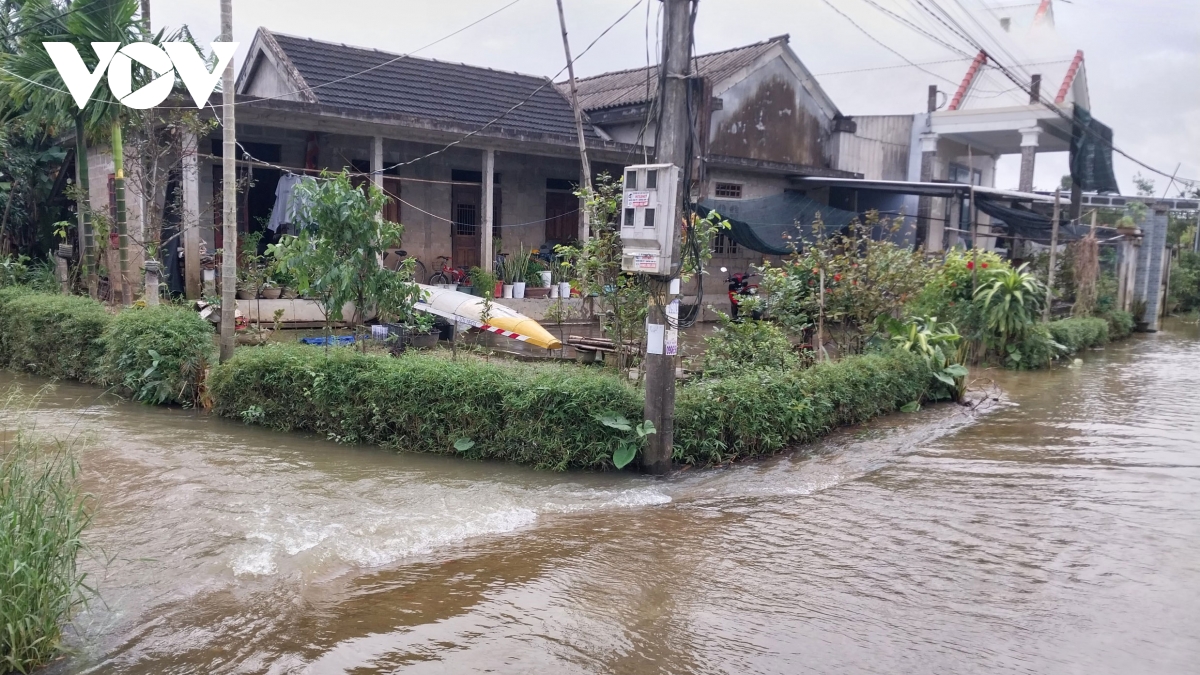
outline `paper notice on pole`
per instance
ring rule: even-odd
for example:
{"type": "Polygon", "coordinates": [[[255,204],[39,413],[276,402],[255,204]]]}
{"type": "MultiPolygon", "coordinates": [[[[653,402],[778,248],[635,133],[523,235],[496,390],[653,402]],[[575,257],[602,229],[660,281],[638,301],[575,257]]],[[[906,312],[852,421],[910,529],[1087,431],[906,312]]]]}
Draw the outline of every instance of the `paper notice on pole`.
{"type": "Polygon", "coordinates": [[[679,295],[681,288],[681,283],[679,278],[674,278],[670,280],[669,287],[669,295],[679,295]]]}
{"type": "Polygon", "coordinates": [[[669,356],[675,356],[678,352],[678,330],[673,328],[666,330],[664,342],[664,353],[669,356]]]}
{"type": "Polygon", "coordinates": [[[647,354],[664,354],[664,326],[659,324],[647,324],[647,354]]]}
{"type": "Polygon", "coordinates": [[[649,206],[650,198],[650,192],[630,192],[626,194],[624,206],[627,208],[643,208],[649,206]]]}
{"type": "Polygon", "coordinates": [[[679,299],[675,299],[666,306],[666,316],[673,320],[677,320],[679,315],[680,302],[679,299]]]}

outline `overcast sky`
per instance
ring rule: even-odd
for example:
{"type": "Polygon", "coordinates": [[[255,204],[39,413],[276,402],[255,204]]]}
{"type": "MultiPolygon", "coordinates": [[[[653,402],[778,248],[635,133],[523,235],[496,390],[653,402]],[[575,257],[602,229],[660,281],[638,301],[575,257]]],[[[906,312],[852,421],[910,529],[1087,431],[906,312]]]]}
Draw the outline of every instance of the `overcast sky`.
{"type": "MultiPolygon", "coordinates": [[[[1043,49],[1018,39],[1008,45],[1015,57],[1033,62],[1069,58],[1077,48],[1085,52],[1093,113],[1114,129],[1116,146],[1168,174],[1180,163],[1179,176],[1200,180],[1200,0],[1054,0],[1057,41],[1043,49]]],[[[967,52],[976,51],[924,13],[910,0],[795,0],[701,0],[695,38],[698,52],[723,50],[788,32],[791,46],[845,115],[923,112],[928,84],[952,91],[970,62],[872,6],[884,7],[967,52]],[[921,64],[955,58],[959,61],[924,66],[927,73],[906,65],[904,59],[921,64]],[[878,39],[904,58],[871,39],[878,39]]],[[[510,0],[233,0],[235,36],[244,52],[258,26],[285,33],[402,53],[421,47],[509,4],[510,0]]],[[[421,56],[552,77],[565,65],[554,0],[519,0],[513,5],[464,32],[420,52],[421,56]]],[[[577,62],[577,76],[645,65],[647,45],[654,60],[659,0],[645,0],[577,62]]],[[[219,0],[151,0],[154,28],[188,25],[199,42],[215,39],[219,31],[219,0]]],[[[573,52],[578,53],[636,0],[564,0],[573,52]]],[[[1030,0],[936,0],[953,14],[968,9],[980,23],[964,22],[978,40],[984,28],[1008,41],[998,26],[998,14],[1032,15],[1037,3],[1030,0]]],[[[1039,155],[1036,186],[1051,190],[1066,170],[1066,153],[1039,155]]],[[[1004,158],[997,187],[1016,188],[1019,157],[1004,158]]],[[[1132,190],[1131,176],[1140,168],[1116,155],[1116,172],[1124,193],[1132,190]]],[[[1160,194],[1168,179],[1155,176],[1160,194]]]]}

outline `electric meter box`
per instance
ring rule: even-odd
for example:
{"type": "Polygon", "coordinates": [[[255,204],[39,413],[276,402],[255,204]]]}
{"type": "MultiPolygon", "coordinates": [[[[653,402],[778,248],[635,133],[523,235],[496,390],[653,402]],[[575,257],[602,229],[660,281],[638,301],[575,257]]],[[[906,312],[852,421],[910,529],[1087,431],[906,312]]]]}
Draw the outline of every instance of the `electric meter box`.
{"type": "Polygon", "coordinates": [[[629,165],[624,172],[623,204],[620,234],[623,246],[621,270],[627,272],[666,276],[670,275],[677,223],[676,200],[679,178],[679,168],[672,164],[629,165]]]}

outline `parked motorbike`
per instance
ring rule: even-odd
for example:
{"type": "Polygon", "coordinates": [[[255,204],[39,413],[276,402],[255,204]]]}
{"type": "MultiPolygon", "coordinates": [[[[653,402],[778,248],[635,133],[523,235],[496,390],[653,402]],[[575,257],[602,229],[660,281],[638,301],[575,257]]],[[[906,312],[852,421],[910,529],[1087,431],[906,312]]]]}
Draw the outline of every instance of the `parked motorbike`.
{"type": "MultiPolygon", "coordinates": [[[[758,291],[758,284],[750,284],[750,279],[759,275],[739,272],[731,274],[726,280],[728,284],[728,295],[731,306],[731,318],[735,321],[739,321],[741,312],[740,304],[746,299],[756,296],[758,291]]],[[[755,308],[751,313],[751,317],[756,320],[761,319],[761,311],[755,308]]],[[[721,266],[720,271],[724,273],[729,273],[727,268],[721,266]]]]}

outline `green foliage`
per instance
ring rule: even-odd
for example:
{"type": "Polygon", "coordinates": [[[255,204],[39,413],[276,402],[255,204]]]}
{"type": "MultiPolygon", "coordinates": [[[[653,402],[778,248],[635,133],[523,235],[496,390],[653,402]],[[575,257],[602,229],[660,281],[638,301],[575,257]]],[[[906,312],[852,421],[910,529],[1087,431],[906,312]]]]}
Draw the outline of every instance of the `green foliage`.
{"type": "Polygon", "coordinates": [[[31,290],[49,293],[58,292],[59,286],[52,263],[48,261],[33,261],[27,256],[18,254],[0,257],[0,288],[14,286],[22,286],[31,290]]]}
{"type": "Polygon", "coordinates": [[[840,426],[858,424],[919,399],[927,389],[932,376],[926,361],[918,355],[898,350],[848,357],[840,361],[823,363],[808,369],[784,371],[754,370],[718,379],[706,379],[678,388],[674,440],[676,462],[699,465],[720,464],[746,457],[776,453],[794,444],[809,442],[840,426]]]}
{"type": "Polygon", "coordinates": [[[140,309],[125,310],[113,319],[101,339],[104,351],[101,367],[104,382],[119,387],[139,401],[156,404],[173,403],[192,405],[198,402],[207,365],[214,360],[213,327],[195,312],[187,308],[164,305],[140,309]]]}
{"type": "Polygon", "coordinates": [[[954,325],[950,323],[939,323],[936,317],[925,317],[902,322],[890,318],[884,322],[892,343],[897,349],[918,354],[925,360],[930,369],[933,379],[931,392],[922,397],[937,399],[948,398],[959,401],[965,391],[965,379],[968,374],[967,368],[958,361],[960,336],[954,325]]]}
{"type": "Polygon", "coordinates": [[[643,397],[625,381],[604,372],[575,366],[551,368],[463,359],[453,361],[437,356],[410,353],[398,358],[359,354],[350,350],[332,350],[326,355],[321,349],[296,345],[270,345],[252,350],[239,350],[233,359],[215,368],[208,382],[216,413],[240,420],[255,405],[262,412],[251,421],[280,430],[298,429],[324,434],[338,442],[374,444],[402,450],[452,454],[471,459],[499,459],[555,470],[608,467],[625,434],[592,417],[599,410],[630,418],[641,418],[643,397]],[[462,439],[473,439],[471,447],[454,446],[462,439]]]}
{"type": "Polygon", "coordinates": [[[1104,318],[1088,317],[1090,318],[1072,318],[1049,322],[1046,326],[1053,340],[1063,346],[1068,354],[1073,354],[1082,350],[1106,344],[1110,338],[1110,323],[1104,318]]]}
{"type": "Polygon", "coordinates": [[[27,673],[49,662],[61,651],[63,627],[86,598],[85,574],[77,570],[77,556],[85,549],[80,536],[91,520],[87,502],[79,493],[76,461],[69,447],[61,442],[43,442],[22,429],[5,438],[0,454],[0,670],[27,673]]]}
{"type": "Polygon", "coordinates": [[[821,310],[821,279],[823,271],[825,326],[841,329],[832,333],[843,353],[859,350],[880,316],[896,316],[907,301],[920,292],[934,272],[922,254],[888,240],[873,237],[875,230],[894,231],[900,223],[881,219],[877,212],[870,212],[864,224],[853,223],[842,232],[828,234],[819,218],[813,226],[814,239],[776,269],[767,264],[760,271],[762,278],[760,289],[767,314],[794,333],[816,323],[821,310]]]}
{"type": "Polygon", "coordinates": [[[593,416],[607,427],[624,432],[631,432],[630,436],[618,440],[618,448],[614,450],[612,460],[615,467],[621,469],[628,465],[635,458],[638,451],[644,444],[648,436],[657,432],[654,424],[649,420],[645,420],[634,427],[627,418],[618,414],[608,413],[593,416]]]}
{"type": "Polygon", "coordinates": [[[788,338],[778,326],[768,322],[749,319],[736,323],[723,314],[720,317],[720,325],[713,334],[705,338],[704,373],[705,378],[722,377],[750,370],[789,370],[799,367],[800,360],[793,351],[788,338]]]}
{"type": "Polygon", "coordinates": [[[1039,320],[1046,296],[1046,286],[1027,270],[1027,264],[1015,270],[1010,268],[993,271],[974,293],[974,299],[982,311],[986,327],[996,339],[995,347],[1003,351],[1011,343],[1021,341],[1029,329],[1039,320]]]}
{"type": "Polygon", "coordinates": [[[359,325],[369,307],[377,307],[382,315],[402,318],[411,314],[413,305],[420,297],[420,287],[408,280],[410,275],[398,274],[383,268],[378,262],[387,249],[399,242],[403,226],[380,219],[386,200],[384,193],[372,184],[365,192],[352,184],[348,173],[344,171],[338,174],[323,173],[320,180],[302,182],[297,188],[303,205],[296,219],[302,225],[298,236],[283,236],[279,243],[268,247],[268,254],[273,257],[279,271],[295,280],[296,290],[319,300],[323,307],[327,329],[330,322],[342,320],[342,308],[348,302],[355,303],[354,325],[359,325]]]}
{"type": "Polygon", "coordinates": [[[33,292],[21,287],[0,288],[0,365],[45,376],[92,382],[100,380],[99,367],[104,352],[100,338],[113,319],[101,304],[87,298],[33,292]]]}
{"type": "Polygon", "coordinates": [[[1136,322],[1132,314],[1128,312],[1115,310],[1105,313],[1104,318],[1109,322],[1109,336],[1111,340],[1116,340],[1123,339],[1131,335],[1135,327],[1136,322]]]}
{"type": "Polygon", "coordinates": [[[1066,353],[1066,347],[1054,340],[1045,324],[1032,324],[1023,334],[1020,340],[1006,343],[1002,356],[1006,367],[1019,370],[1030,370],[1048,367],[1052,361],[1066,353]]]}
{"type": "Polygon", "coordinates": [[[1200,253],[1189,251],[1181,251],[1177,261],[1172,265],[1170,283],[1170,301],[1175,311],[1186,313],[1200,309],[1200,253]]]}

